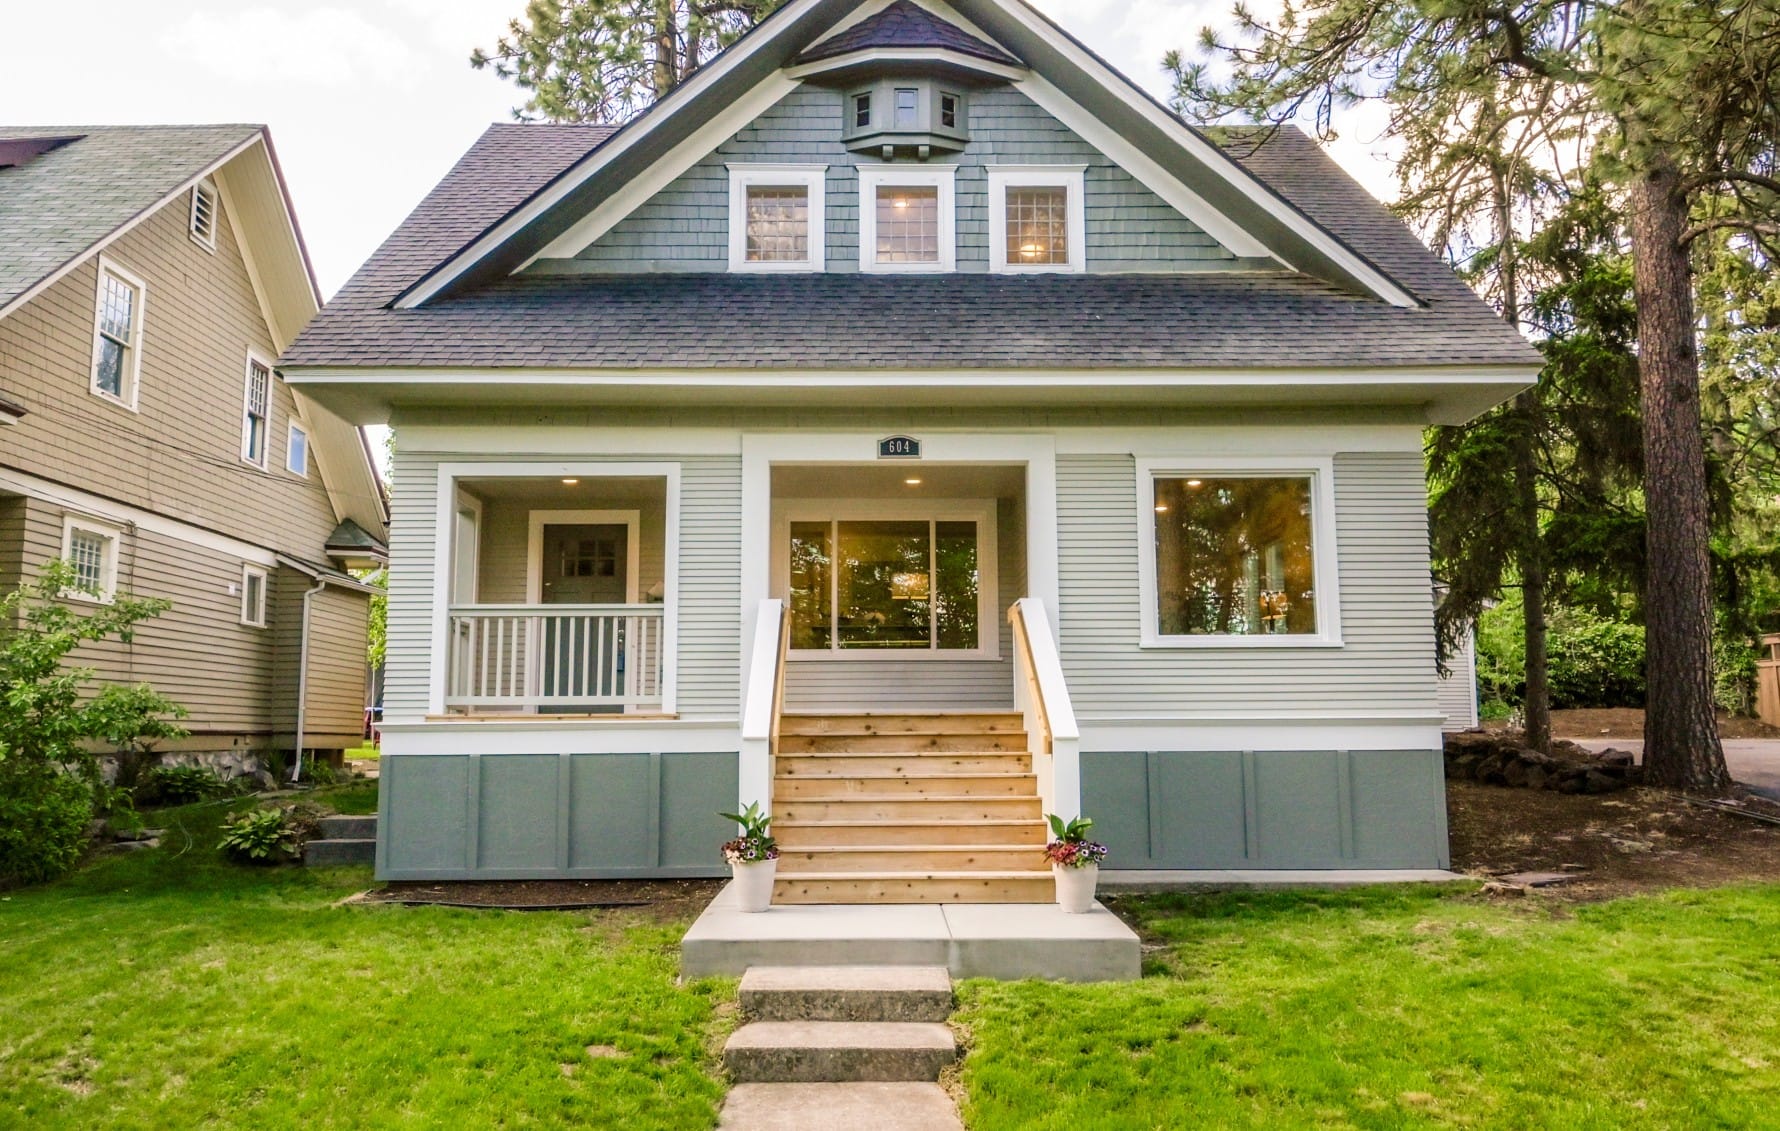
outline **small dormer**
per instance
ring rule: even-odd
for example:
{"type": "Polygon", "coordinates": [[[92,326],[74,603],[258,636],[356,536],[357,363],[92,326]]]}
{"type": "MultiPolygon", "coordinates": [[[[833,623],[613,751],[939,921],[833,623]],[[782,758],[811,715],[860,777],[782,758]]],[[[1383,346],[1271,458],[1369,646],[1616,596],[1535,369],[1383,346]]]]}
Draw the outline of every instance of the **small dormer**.
{"type": "Polygon", "coordinates": [[[904,76],[887,76],[846,91],[844,102],[845,123],[842,140],[852,152],[876,154],[888,161],[903,153],[925,159],[935,152],[948,153],[962,151],[968,143],[968,98],[961,83],[925,76],[904,76]]]}

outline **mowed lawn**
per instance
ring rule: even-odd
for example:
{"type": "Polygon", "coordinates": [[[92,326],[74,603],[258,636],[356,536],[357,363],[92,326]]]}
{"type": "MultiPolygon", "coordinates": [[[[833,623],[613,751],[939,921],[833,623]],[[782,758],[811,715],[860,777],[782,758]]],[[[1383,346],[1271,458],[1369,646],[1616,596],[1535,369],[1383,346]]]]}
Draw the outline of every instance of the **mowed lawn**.
{"type": "MultiPolygon", "coordinates": [[[[970,1051],[959,1072],[973,1129],[1307,1127],[1688,1128],[1780,1126],[1780,888],[1730,888],[1581,906],[1481,899],[1466,889],[1146,898],[1126,905],[1152,945],[1143,982],[1114,986],[966,983],[957,1020],[970,1051]]],[[[368,871],[251,870],[224,864],[213,849],[222,805],[179,810],[162,849],[104,860],[62,884],[6,895],[0,916],[0,1125],[40,1128],[572,1126],[679,1129],[712,1127],[724,1090],[715,1051],[733,1022],[733,982],[676,985],[678,925],[630,911],[533,914],[333,905],[369,882],[368,871]]]]}

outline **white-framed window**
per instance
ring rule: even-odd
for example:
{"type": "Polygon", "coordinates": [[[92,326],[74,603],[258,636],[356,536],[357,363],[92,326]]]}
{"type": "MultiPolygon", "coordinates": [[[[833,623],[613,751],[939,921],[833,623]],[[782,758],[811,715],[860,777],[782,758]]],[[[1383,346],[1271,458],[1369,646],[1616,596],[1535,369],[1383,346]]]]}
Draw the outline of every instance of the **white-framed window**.
{"type": "Polygon", "coordinates": [[[730,170],[730,232],[729,263],[731,271],[777,271],[806,272],[823,270],[825,263],[825,166],[731,165],[730,170]]]}
{"type": "Polygon", "coordinates": [[[953,500],[904,505],[875,499],[800,504],[780,512],[775,523],[775,569],[791,622],[791,654],[799,659],[996,658],[999,648],[996,505],[994,500],[953,500]]]}
{"type": "Polygon", "coordinates": [[[264,628],[267,624],[268,589],[268,571],[262,567],[243,563],[240,587],[240,623],[248,627],[264,628]]]}
{"type": "Polygon", "coordinates": [[[307,430],[300,424],[293,420],[288,424],[286,456],[286,468],[289,473],[307,479],[309,472],[309,436],[307,430]]]}
{"type": "Polygon", "coordinates": [[[1146,647],[1319,647],[1341,645],[1332,461],[1327,459],[1235,460],[1137,460],[1137,499],[1140,515],[1140,572],[1143,607],[1142,645],[1146,647]]]}
{"type": "Polygon", "coordinates": [[[116,527],[77,515],[66,515],[63,526],[62,558],[73,567],[74,580],[63,593],[64,598],[107,603],[114,599],[117,587],[118,553],[122,532],[116,527]]]}
{"type": "Polygon", "coordinates": [[[991,269],[997,272],[1017,273],[1078,272],[1085,270],[1085,166],[992,166],[988,167],[991,269]]]}
{"type": "Polygon", "coordinates": [[[207,178],[194,185],[191,191],[189,219],[189,230],[193,240],[208,250],[215,252],[220,209],[218,191],[214,182],[207,178]]]}
{"type": "Polygon", "coordinates": [[[147,285],[142,280],[102,255],[99,261],[95,312],[91,390],[94,394],[133,411],[137,408],[147,285]]]}
{"type": "Polygon", "coordinates": [[[870,272],[951,272],[956,267],[955,166],[943,165],[910,166],[860,165],[860,269],[870,272]]]}
{"type": "Polygon", "coordinates": [[[273,378],[272,362],[250,351],[246,361],[241,443],[241,458],[246,462],[263,470],[267,467],[270,429],[270,413],[273,378]]]}

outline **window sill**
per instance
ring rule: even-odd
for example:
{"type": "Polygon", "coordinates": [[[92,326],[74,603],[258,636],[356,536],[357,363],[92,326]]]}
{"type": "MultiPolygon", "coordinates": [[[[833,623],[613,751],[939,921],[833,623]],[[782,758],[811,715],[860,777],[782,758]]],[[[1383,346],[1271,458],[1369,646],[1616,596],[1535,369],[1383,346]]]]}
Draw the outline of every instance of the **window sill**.
{"type": "Polygon", "coordinates": [[[1326,650],[1344,648],[1346,643],[1339,637],[1307,636],[1215,636],[1185,637],[1147,636],[1139,642],[1142,650],[1164,651],[1247,650],[1252,649],[1275,650],[1326,650]]]}
{"type": "Polygon", "coordinates": [[[794,663],[805,662],[864,662],[886,660],[897,662],[1001,662],[1000,650],[952,651],[904,649],[847,649],[843,650],[793,650],[787,652],[787,660],[794,663]]]}
{"type": "Polygon", "coordinates": [[[92,605],[107,606],[115,603],[115,594],[97,594],[87,590],[71,589],[65,589],[59,594],[60,600],[92,605]]]}
{"type": "Polygon", "coordinates": [[[761,273],[766,274],[789,273],[822,273],[825,269],[825,264],[817,264],[808,262],[784,263],[732,262],[729,269],[733,273],[761,273]]]}
{"type": "Polygon", "coordinates": [[[135,402],[107,393],[97,388],[90,388],[90,392],[95,398],[132,413],[138,413],[139,410],[135,402]]]}

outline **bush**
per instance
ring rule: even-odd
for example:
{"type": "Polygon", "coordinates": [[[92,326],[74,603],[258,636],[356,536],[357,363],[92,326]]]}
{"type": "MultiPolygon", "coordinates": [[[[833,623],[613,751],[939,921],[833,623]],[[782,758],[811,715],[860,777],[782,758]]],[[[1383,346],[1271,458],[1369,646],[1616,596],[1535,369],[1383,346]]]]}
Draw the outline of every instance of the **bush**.
{"type": "Polygon", "coordinates": [[[71,869],[80,860],[93,812],[91,787],[75,776],[53,772],[29,783],[16,774],[0,775],[0,887],[10,883],[29,884],[51,880],[71,869]]]}
{"type": "Polygon", "coordinates": [[[134,796],[137,805],[174,805],[187,804],[227,795],[231,792],[230,786],[213,771],[207,768],[195,766],[158,766],[148,772],[134,796]]]}
{"type": "Polygon", "coordinates": [[[268,865],[292,862],[300,858],[304,842],[313,836],[318,827],[318,813],[312,806],[291,805],[253,810],[242,814],[224,826],[221,848],[227,856],[239,863],[255,865],[268,865]]]}
{"type": "MultiPolygon", "coordinates": [[[[1553,709],[1579,708],[1642,707],[1645,701],[1645,647],[1643,626],[1607,618],[1583,609],[1560,608],[1552,611],[1548,621],[1548,658],[1553,709]]],[[[1480,699],[1517,707],[1525,701],[1525,658],[1521,607],[1517,596],[1485,612],[1478,626],[1478,678],[1480,699]]]]}

